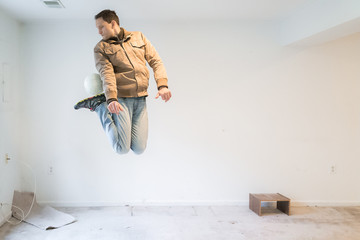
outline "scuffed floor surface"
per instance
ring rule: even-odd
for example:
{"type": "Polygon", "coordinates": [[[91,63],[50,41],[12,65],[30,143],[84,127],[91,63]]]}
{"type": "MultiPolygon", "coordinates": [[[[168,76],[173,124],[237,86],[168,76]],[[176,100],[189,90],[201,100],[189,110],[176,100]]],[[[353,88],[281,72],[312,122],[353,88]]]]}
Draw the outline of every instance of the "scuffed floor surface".
{"type": "Polygon", "coordinates": [[[26,223],[14,226],[7,223],[0,228],[0,240],[119,240],[221,240],[238,240],[245,239],[274,240],[319,240],[360,240],[360,207],[292,207],[290,217],[274,209],[263,209],[263,216],[260,217],[244,206],[233,206],[157,207],[130,206],[127,207],[56,208],[59,210],[71,214],[76,218],[77,222],[58,229],[44,231],[26,223]]]}

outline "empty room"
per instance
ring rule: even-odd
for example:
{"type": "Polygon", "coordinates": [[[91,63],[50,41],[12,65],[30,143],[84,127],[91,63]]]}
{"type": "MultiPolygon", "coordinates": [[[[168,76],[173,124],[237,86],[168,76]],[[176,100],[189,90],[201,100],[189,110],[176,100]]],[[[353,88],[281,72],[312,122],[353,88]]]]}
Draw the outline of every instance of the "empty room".
{"type": "Polygon", "coordinates": [[[360,0],[197,0],[193,1],[147,0],[0,0],[0,240],[73,240],[248,240],[355,240],[360,239],[360,189],[355,186],[360,176],[360,0]]]}

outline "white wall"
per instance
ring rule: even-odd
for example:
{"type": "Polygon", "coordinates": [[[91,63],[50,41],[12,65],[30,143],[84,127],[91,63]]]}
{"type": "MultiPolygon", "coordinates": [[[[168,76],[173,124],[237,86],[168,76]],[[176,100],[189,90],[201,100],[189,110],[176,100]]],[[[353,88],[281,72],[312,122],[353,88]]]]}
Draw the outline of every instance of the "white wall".
{"type": "Polygon", "coordinates": [[[33,22],[25,25],[23,35],[24,50],[22,59],[23,75],[20,91],[21,99],[21,144],[20,157],[27,160],[34,167],[38,180],[38,198],[39,202],[62,205],[165,204],[247,204],[249,192],[279,192],[291,198],[296,202],[307,202],[311,204],[358,204],[360,200],[359,190],[351,187],[353,182],[358,182],[360,130],[359,125],[360,87],[358,66],[360,62],[360,33],[318,46],[305,48],[280,47],[270,27],[261,23],[209,21],[199,22],[131,22],[124,19],[121,23],[129,30],[140,30],[151,40],[164,60],[168,73],[173,99],[167,104],[154,99],[156,92],[154,82],[152,78],[148,103],[150,132],[147,151],[142,155],[118,155],[113,152],[95,113],[84,110],[74,111],[73,104],[87,96],[83,88],[83,78],[95,71],[92,49],[99,39],[93,20],[85,20],[50,22],[33,22]],[[331,165],[336,165],[336,174],[329,174],[331,165]],[[48,175],[47,170],[50,165],[55,169],[53,175],[48,175]]]}
{"type": "MultiPolygon", "coordinates": [[[[7,204],[11,204],[14,190],[19,188],[19,178],[17,165],[18,155],[18,145],[19,135],[18,128],[20,121],[18,111],[18,94],[19,62],[20,31],[21,27],[20,23],[0,9],[0,93],[0,203],[7,204]],[[7,153],[11,159],[6,165],[5,161],[5,154],[7,153]],[[5,99],[3,98],[4,92],[6,95],[5,99]]],[[[3,214],[0,214],[0,227],[4,220],[3,215],[8,216],[11,214],[9,205],[4,205],[2,209],[3,214]]]]}
{"type": "Polygon", "coordinates": [[[281,30],[279,34],[280,40],[284,45],[295,44],[307,44],[322,43],[359,32],[360,24],[360,1],[356,0],[318,0],[316,1],[312,1],[293,11],[286,19],[282,19],[280,26],[281,30]]]}

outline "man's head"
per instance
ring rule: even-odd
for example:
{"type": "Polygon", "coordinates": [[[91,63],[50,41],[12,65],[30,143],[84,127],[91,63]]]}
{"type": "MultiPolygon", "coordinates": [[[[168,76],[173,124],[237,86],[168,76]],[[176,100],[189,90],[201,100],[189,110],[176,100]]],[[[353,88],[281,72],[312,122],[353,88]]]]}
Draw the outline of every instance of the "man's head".
{"type": "Polygon", "coordinates": [[[99,33],[105,41],[106,40],[120,33],[119,20],[119,19],[115,12],[116,11],[108,10],[103,10],[95,16],[96,23],[96,27],[98,28],[99,33]]]}

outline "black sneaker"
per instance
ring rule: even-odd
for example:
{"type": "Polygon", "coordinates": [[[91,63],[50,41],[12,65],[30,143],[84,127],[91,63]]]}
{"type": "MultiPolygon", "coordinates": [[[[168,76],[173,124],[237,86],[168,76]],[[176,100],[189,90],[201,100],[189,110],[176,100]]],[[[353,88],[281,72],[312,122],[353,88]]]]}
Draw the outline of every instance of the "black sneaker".
{"type": "Polygon", "coordinates": [[[106,98],[104,94],[102,93],[89,98],[84,99],[78,102],[74,107],[75,110],[77,110],[81,108],[87,108],[91,110],[89,111],[94,111],[100,104],[106,101],[106,98]]]}

